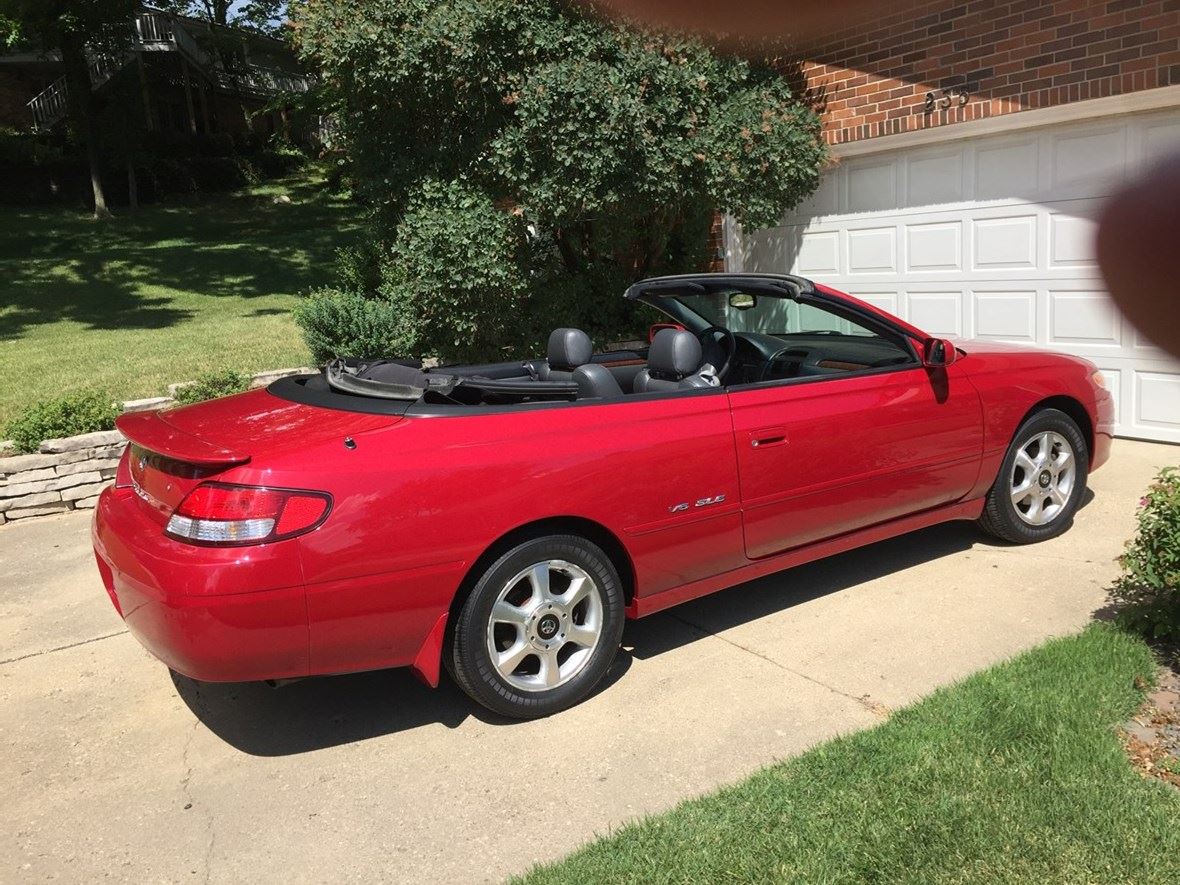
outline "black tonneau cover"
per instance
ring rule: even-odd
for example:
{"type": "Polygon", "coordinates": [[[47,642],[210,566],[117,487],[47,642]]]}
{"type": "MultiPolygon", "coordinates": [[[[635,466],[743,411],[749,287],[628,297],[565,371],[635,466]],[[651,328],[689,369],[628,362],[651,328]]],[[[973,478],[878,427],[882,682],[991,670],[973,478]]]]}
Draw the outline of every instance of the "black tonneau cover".
{"type": "Polygon", "coordinates": [[[436,372],[399,361],[377,361],[365,362],[337,358],[325,366],[324,377],[331,389],[342,393],[384,399],[415,401],[430,393],[449,398],[461,389],[501,398],[519,398],[523,400],[575,399],[578,392],[576,384],[569,382],[538,381],[526,378],[514,379],[494,379],[478,376],[465,376],[436,372]]]}

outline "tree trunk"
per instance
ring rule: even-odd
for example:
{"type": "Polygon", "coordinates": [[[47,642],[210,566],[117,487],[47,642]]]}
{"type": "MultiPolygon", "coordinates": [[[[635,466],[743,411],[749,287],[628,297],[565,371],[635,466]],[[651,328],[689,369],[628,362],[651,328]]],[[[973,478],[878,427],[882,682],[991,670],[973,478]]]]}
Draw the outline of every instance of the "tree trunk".
{"type": "Polygon", "coordinates": [[[94,203],[94,218],[99,219],[111,218],[101,180],[98,144],[98,129],[91,87],[89,68],[81,35],[71,31],[62,34],[60,45],[63,65],[67,80],[67,99],[72,121],[85,146],[91,179],[94,203]]]}
{"type": "Polygon", "coordinates": [[[138,184],[134,161],[130,156],[127,160],[128,191],[129,209],[130,213],[137,213],[139,208],[138,197],[138,184]]]}

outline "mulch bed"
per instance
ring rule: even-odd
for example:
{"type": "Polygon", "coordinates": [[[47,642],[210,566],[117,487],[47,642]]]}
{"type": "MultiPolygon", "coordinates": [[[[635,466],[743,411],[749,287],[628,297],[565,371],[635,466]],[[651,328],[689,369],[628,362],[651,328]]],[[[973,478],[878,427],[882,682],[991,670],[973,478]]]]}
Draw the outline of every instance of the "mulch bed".
{"type": "Polygon", "coordinates": [[[1144,705],[1132,719],[1123,725],[1121,734],[1125,750],[1133,764],[1144,776],[1153,777],[1180,788],[1180,658],[1175,653],[1165,656],[1173,663],[1160,667],[1156,688],[1147,695],[1144,705]]]}

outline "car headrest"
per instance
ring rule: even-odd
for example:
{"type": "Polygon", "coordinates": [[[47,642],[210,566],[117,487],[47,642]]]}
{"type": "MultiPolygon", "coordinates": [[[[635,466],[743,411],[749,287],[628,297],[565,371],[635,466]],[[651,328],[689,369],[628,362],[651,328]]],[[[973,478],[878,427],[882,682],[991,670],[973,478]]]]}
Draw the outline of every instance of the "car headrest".
{"type": "Polygon", "coordinates": [[[698,339],[690,332],[681,330],[663,329],[656,334],[650,346],[648,357],[648,368],[652,375],[677,380],[692,374],[700,368],[702,360],[702,348],[698,339]]]}
{"type": "Polygon", "coordinates": [[[567,371],[590,362],[594,350],[590,337],[583,331],[571,328],[560,328],[553,331],[548,339],[547,358],[550,368],[567,371]]]}

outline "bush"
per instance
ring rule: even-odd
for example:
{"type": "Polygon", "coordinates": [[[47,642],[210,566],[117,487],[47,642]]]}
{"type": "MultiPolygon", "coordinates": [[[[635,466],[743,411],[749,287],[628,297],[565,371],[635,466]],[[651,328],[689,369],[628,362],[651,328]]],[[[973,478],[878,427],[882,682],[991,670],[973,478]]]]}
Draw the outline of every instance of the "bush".
{"type": "Polygon", "coordinates": [[[187,161],[196,188],[199,192],[208,193],[226,191],[258,183],[260,179],[258,173],[245,157],[193,157],[187,161]]]}
{"type": "Polygon", "coordinates": [[[411,338],[406,332],[394,305],[383,299],[370,299],[361,294],[329,288],[325,288],[313,292],[295,308],[295,319],[315,360],[321,363],[338,356],[352,356],[360,358],[411,357],[412,351],[407,346],[411,338]]]}
{"type": "Polygon", "coordinates": [[[26,453],[35,452],[43,440],[60,438],[113,428],[115,419],[120,413],[120,407],[108,396],[95,391],[88,391],[61,396],[54,399],[37,402],[25,408],[6,428],[7,435],[13,440],[17,452],[26,453]]]}
{"type": "Polygon", "coordinates": [[[1180,640],[1180,468],[1168,467],[1160,472],[1140,503],[1137,531],[1120,560],[1123,571],[1111,595],[1120,608],[1119,622],[1150,637],[1172,641],[1180,640]]]}
{"type": "Polygon", "coordinates": [[[193,384],[178,388],[174,396],[177,402],[185,405],[239,393],[249,389],[250,377],[231,369],[203,373],[193,384]]]}

